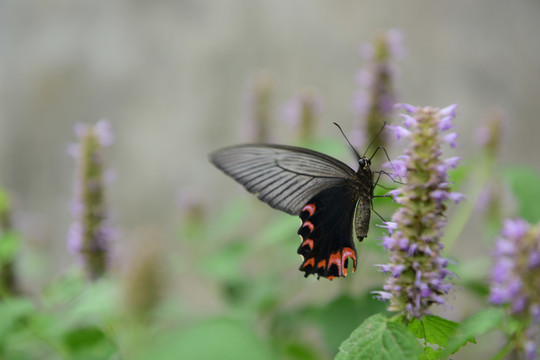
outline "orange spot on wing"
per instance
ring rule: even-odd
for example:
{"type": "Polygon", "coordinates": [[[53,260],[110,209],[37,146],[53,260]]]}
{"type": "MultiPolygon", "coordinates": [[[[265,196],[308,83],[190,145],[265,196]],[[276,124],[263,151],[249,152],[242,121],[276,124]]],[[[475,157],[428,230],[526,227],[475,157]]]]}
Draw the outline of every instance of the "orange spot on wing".
{"type": "Polygon", "coordinates": [[[314,243],[312,239],[307,239],[302,242],[301,247],[306,246],[308,246],[312,251],[314,244],[314,243]]]}
{"type": "Polygon", "coordinates": [[[318,265],[317,263],[317,268],[326,268],[326,259],[322,259],[324,260],[319,261],[318,265]]]}
{"type": "Polygon", "coordinates": [[[331,265],[336,265],[338,269],[338,272],[339,276],[342,276],[343,272],[343,268],[341,252],[339,251],[337,251],[332,253],[331,252],[328,263],[328,267],[333,266],[331,265]]]}
{"type": "Polygon", "coordinates": [[[316,209],[316,208],[315,204],[306,204],[302,210],[303,211],[307,211],[311,217],[313,215],[316,209]]]}
{"type": "Polygon", "coordinates": [[[302,268],[304,268],[308,266],[310,266],[314,267],[315,261],[314,257],[312,257],[307,260],[306,260],[302,266],[302,268]]]}
{"type": "MultiPolygon", "coordinates": [[[[346,247],[342,249],[342,264],[344,265],[347,259],[351,258],[353,262],[353,267],[352,271],[354,272],[356,269],[356,255],[353,249],[349,248],[350,247],[346,247]]],[[[343,266],[343,275],[346,276],[347,274],[347,268],[343,266]]]]}
{"type": "Polygon", "coordinates": [[[309,221],[305,221],[303,225],[303,227],[307,227],[311,230],[309,231],[312,232],[314,228],[314,225],[309,221]]]}

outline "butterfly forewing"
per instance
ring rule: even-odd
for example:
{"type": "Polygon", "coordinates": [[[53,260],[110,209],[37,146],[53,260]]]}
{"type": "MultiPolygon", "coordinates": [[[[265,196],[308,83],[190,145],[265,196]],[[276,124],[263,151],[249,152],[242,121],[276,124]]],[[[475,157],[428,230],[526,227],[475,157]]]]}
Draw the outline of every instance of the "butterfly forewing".
{"type": "Polygon", "coordinates": [[[240,183],[250,192],[256,194],[258,198],[273,207],[293,215],[298,215],[308,200],[321,191],[345,180],[354,181],[356,175],[352,169],[342,162],[321,153],[297,147],[278,145],[241,145],[218,150],[210,155],[210,160],[220,169],[240,183]]]}

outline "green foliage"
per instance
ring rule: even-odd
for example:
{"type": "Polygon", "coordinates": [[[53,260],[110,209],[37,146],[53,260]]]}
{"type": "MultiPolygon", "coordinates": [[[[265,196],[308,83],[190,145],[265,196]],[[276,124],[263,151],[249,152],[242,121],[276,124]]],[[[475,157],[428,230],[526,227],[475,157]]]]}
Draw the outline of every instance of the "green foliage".
{"type": "Polygon", "coordinates": [[[111,356],[115,353],[115,348],[113,343],[99,327],[95,326],[82,326],[80,327],[74,328],[63,335],[62,341],[66,348],[70,359],[95,359],[97,360],[107,358],[111,356]]]}
{"type": "Polygon", "coordinates": [[[306,314],[320,325],[329,349],[338,349],[339,346],[359,324],[368,317],[377,313],[381,313],[385,311],[385,304],[373,298],[373,297],[368,291],[366,294],[358,298],[353,297],[347,294],[340,296],[321,307],[309,308],[306,310],[306,314]]]}
{"type": "Polygon", "coordinates": [[[19,249],[20,243],[20,235],[12,231],[8,231],[10,232],[0,233],[0,266],[6,263],[11,262],[14,258],[19,249]]]}
{"type": "Polygon", "coordinates": [[[160,359],[164,360],[173,359],[185,359],[212,360],[216,359],[231,360],[243,359],[266,360],[273,358],[271,351],[264,344],[258,336],[247,325],[235,320],[218,318],[202,322],[182,331],[162,334],[140,353],[136,355],[135,359],[160,359]]]}
{"type": "Polygon", "coordinates": [[[454,354],[462,346],[467,342],[471,342],[476,343],[475,338],[500,327],[503,318],[504,312],[502,309],[496,308],[490,308],[480,311],[465,319],[462,324],[448,342],[443,355],[454,354]]]}
{"type": "Polygon", "coordinates": [[[2,189],[0,187],[0,213],[4,213],[9,210],[9,206],[10,207],[8,194],[2,189]]]}
{"type": "Polygon", "coordinates": [[[514,166],[505,169],[503,173],[505,179],[509,184],[518,201],[518,215],[524,219],[531,223],[537,223],[540,219],[540,187],[537,185],[540,184],[540,174],[531,168],[518,166],[514,166]]]}
{"type": "Polygon", "coordinates": [[[335,358],[337,360],[356,360],[369,359],[374,360],[393,359],[397,360],[402,359],[413,359],[418,357],[421,353],[421,348],[415,337],[409,332],[405,326],[397,322],[393,322],[380,314],[372,316],[364,321],[350,336],[350,337],[341,344],[340,351],[335,358]]]}
{"type": "MultiPolygon", "coordinates": [[[[414,318],[409,322],[408,327],[409,331],[416,336],[416,338],[421,339],[424,345],[424,354],[419,358],[427,360],[434,360],[439,359],[447,345],[450,338],[455,334],[460,324],[437,316],[423,316],[420,320],[414,318]]],[[[463,343],[458,346],[462,346],[471,339],[462,339],[463,343]]]]}

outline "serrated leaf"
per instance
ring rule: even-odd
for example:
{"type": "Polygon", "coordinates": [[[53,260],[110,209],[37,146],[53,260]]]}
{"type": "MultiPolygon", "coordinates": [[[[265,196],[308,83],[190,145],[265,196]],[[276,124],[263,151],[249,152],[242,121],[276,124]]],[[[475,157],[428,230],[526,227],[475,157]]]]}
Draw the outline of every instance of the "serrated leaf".
{"type": "Polygon", "coordinates": [[[340,351],[335,358],[335,360],[356,360],[369,359],[378,360],[393,359],[397,360],[402,359],[416,359],[421,353],[421,348],[416,338],[409,332],[405,326],[399,323],[389,322],[387,318],[381,314],[377,314],[367,319],[341,344],[340,351]]]}
{"type": "Polygon", "coordinates": [[[413,318],[409,324],[408,329],[418,338],[424,339],[431,344],[437,344],[440,346],[445,346],[450,336],[452,336],[456,331],[460,324],[443,318],[438,316],[432,316],[428,315],[423,317],[420,320],[413,318]]]}
{"type": "Polygon", "coordinates": [[[458,351],[460,347],[464,346],[468,342],[476,343],[475,337],[482,335],[499,327],[502,321],[505,312],[501,309],[493,308],[488,308],[490,309],[481,310],[464,320],[461,326],[457,330],[454,336],[450,338],[443,354],[447,355],[449,354],[453,354],[458,351]]]}
{"type": "Polygon", "coordinates": [[[423,359],[438,359],[440,354],[447,345],[449,338],[455,334],[457,329],[460,325],[459,323],[448,320],[438,316],[424,316],[420,320],[413,318],[409,323],[408,328],[417,338],[425,340],[424,354],[423,359]]]}

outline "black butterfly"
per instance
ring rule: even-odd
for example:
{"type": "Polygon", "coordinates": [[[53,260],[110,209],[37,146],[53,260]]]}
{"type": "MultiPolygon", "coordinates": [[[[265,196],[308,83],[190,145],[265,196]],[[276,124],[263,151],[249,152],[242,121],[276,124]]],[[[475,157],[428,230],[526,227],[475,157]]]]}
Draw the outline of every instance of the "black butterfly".
{"type": "Polygon", "coordinates": [[[357,264],[356,248],[353,241],[352,224],[354,216],[356,238],[361,242],[367,235],[369,226],[374,186],[370,159],[357,154],[359,167],[356,172],[341,161],[319,152],[295,146],[263,144],[249,144],[225,148],[210,154],[210,161],[218,168],[244,186],[247,190],[272,207],[293,215],[298,215],[303,223],[297,232],[303,240],[297,252],[303,257],[303,262],[299,269],[305,272],[305,276],[313,274],[330,279],[347,275],[348,262],[351,258],[354,272],[357,264]]]}

